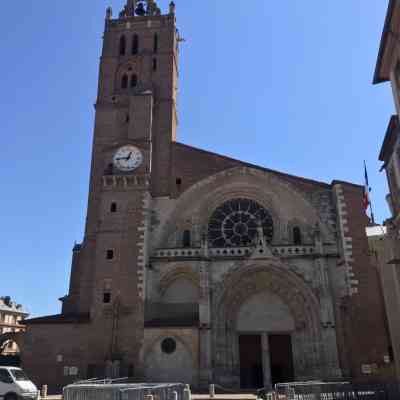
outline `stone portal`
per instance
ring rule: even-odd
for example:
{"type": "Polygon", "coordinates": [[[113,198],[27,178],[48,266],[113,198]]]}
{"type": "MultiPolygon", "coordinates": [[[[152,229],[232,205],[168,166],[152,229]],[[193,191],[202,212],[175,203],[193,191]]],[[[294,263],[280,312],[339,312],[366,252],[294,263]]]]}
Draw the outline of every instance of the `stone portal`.
{"type": "Polygon", "coordinates": [[[293,356],[291,335],[281,334],[275,334],[273,335],[269,335],[268,339],[269,341],[270,359],[271,381],[272,385],[281,382],[290,382],[294,380],[293,356]]]}
{"type": "Polygon", "coordinates": [[[240,382],[241,388],[260,388],[264,386],[263,371],[262,352],[261,335],[240,335],[239,338],[240,370],[240,382]]]}

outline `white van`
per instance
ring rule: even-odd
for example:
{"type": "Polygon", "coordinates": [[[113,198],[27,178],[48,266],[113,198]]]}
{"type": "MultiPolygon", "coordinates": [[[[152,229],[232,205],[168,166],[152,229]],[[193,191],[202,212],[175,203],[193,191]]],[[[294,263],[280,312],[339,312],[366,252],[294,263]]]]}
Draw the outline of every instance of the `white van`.
{"type": "Polygon", "coordinates": [[[29,379],[25,374],[22,369],[15,367],[0,366],[0,400],[37,400],[39,397],[39,392],[37,388],[29,379]]]}

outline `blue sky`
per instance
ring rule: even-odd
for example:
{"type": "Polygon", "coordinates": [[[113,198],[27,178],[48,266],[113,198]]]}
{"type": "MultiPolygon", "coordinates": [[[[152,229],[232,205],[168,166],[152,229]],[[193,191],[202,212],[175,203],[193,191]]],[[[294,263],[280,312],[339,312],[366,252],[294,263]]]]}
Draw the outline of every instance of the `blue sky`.
{"type": "MultiPolygon", "coordinates": [[[[334,179],[363,183],[363,159],[367,160],[378,222],[389,216],[384,199],[387,189],[384,175],[379,170],[378,154],[389,118],[393,111],[390,86],[385,84],[374,87],[371,83],[388,0],[334,0],[282,0],[276,1],[176,0],[178,25],[185,42],[181,47],[179,108],[180,122],[178,137],[179,141],[284,172],[329,182],[334,179]]],[[[3,249],[1,263],[0,295],[9,295],[27,307],[34,316],[59,312],[58,298],[67,293],[72,245],[82,239],[86,210],[92,133],[102,33],[106,6],[111,5],[116,16],[124,0],[74,0],[62,1],[44,0],[2,1],[2,23],[0,27],[2,105],[0,109],[3,144],[0,149],[2,193],[0,200],[0,239],[3,249]]],[[[159,5],[166,11],[168,1],[159,1],[159,5]]]]}

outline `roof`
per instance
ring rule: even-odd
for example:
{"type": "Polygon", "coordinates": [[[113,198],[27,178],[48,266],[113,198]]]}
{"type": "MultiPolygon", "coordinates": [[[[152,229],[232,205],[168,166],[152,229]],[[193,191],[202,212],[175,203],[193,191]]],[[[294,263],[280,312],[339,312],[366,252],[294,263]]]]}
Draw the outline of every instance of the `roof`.
{"type": "Polygon", "coordinates": [[[389,122],[379,156],[379,160],[386,163],[390,158],[393,152],[393,149],[398,137],[399,133],[399,120],[397,115],[392,115],[389,122]]]}
{"type": "Polygon", "coordinates": [[[206,150],[198,148],[183,143],[177,142],[172,143],[178,146],[183,147],[194,150],[198,152],[220,157],[224,159],[232,161],[247,167],[252,168],[266,172],[271,173],[280,177],[305,183],[322,187],[327,188],[332,188],[333,185],[337,184],[341,184],[350,185],[356,187],[363,187],[363,185],[358,184],[346,181],[338,180],[334,180],[330,183],[319,181],[312,179],[294,175],[264,167],[236,159],[230,157],[206,150]]]}
{"type": "Polygon", "coordinates": [[[86,323],[90,322],[90,313],[71,313],[69,314],[60,314],[54,315],[35,318],[25,320],[24,322],[26,325],[43,324],[75,324],[86,323]]]}
{"type": "Polygon", "coordinates": [[[233,161],[241,164],[248,167],[272,173],[284,177],[297,179],[308,183],[315,184],[320,186],[329,187],[331,184],[324,182],[306,178],[293,175],[263,167],[250,163],[230,157],[213,152],[178,142],[174,142],[174,145],[180,146],[188,148],[207,154],[224,158],[224,159],[233,161]]]}
{"type": "Polygon", "coordinates": [[[6,312],[14,314],[18,314],[25,315],[25,316],[29,315],[27,311],[21,305],[14,302],[13,302],[9,296],[4,296],[6,297],[0,297],[0,311],[6,312]]]}
{"type": "Polygon", "coordinates": [[[391,21],[393,16],[395,5],[398,0],[389,0],[389,3],[382,35],[380,45],[377,62],[374,73],[373,84],[376,84],[388,81],[389,77],[381,75],[381,69],[385,51],[389,37],[391,21]]]}

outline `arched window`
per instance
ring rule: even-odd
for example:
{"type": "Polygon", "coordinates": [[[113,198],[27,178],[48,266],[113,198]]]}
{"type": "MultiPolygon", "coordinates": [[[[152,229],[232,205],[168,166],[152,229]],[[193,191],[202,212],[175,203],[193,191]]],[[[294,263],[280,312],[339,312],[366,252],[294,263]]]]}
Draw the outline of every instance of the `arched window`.
{"type": "Polygon", "coordinates": [[[183,233],[183,240],[182,238],[183,247],[186,248],[191,247],[191,234],[190,230],[185,230],[183,233]]]}
{"type": "Polygon", "coordinates": [[[157,32],[154,36],[153,48],[153,52],[156,53],[158,52],[158,35],[157,32]]]}
{"type": "Polygon", "coordinates": [[[125,73],[122,77],[121,83],[121,87],[122,89],[126,89],[128,86],[128,77],[125,73]]]}
{"type": "Polygon", "coordinates": [[[112,213],[118,212],[117,211],[117,203],[113,202],[112,204],[111,202],[110,211],[112,213]]]}
{"type": "Polygon", "coordinates": [[[134,55],[138,54],[139,48],[139,38],[137,34],[135,34],[133,35],[132,46],[132,54],[134,55]]]}
{"type": "Polygon", "coordinates": [[[126,51],[126,40],[125,36],[121,36],[119,46],[119,54],[121,55],[125,55],[126,51]]]}
{"type": "Polygon", "coordinates": [[[301,235],[301,231],[299,227],[294,227],[293,230],[293,243],[296,245],[301,245],[302,241],[301,235]]]}
{"type": "Polygon", "coordinates": [[[134,74],[131,76],[130,87],[133,88],[137,86],[138,79],[136,74],[134,74]]]}

